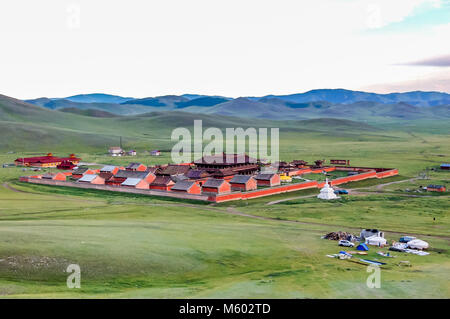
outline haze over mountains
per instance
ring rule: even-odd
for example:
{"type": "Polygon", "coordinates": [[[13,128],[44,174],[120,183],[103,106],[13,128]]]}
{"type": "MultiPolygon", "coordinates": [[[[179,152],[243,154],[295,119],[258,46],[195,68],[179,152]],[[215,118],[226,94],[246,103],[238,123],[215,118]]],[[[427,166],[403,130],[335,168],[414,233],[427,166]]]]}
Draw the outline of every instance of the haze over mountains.
{"type": "Polygon", "coordinates": [[[282,120],[296,120],[326,117],[331,118],[343,118],[362,121],[377,121],[383,119],[416,119],[425,118],[430,119],[450,117],[450,94],[437,92],[425,92],[419,91],[400,93],[380,94],[340,89],[321,89],[290,95],[269,95],[261,97],[245,97],[233,98],[192,94],[160,96],[136,99],[105,94],[87,94],[71,96],[66,98],[42,98],[24,101],[33,104],[55,110],[63,110],[72,112],[76,109],[87,110],[98,110],[105,113],[86,112],[94,114],[136,115],[155,111],[159,112],[181,110],[185,112],[251,118],[282,120]]]}

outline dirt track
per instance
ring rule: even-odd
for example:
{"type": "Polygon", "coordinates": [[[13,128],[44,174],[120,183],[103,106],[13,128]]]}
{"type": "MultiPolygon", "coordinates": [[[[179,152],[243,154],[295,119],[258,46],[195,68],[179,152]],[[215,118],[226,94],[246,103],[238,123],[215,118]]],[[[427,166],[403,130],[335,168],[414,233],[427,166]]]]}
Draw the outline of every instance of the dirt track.
{"type": "MultiPolygon", "coordinates": [[[[379,193],[380,194],[392,195],[410,197],[433,197],[435,196],[427,195],[402,194],[394,193],[387,193],[381,192],[384,187],[393,184],[408,182],[416,180],[417,178],[408,179],[399,181],[390,182],[373,186],[348,189],[349,193],[355,195],[370,195],[379,193]],[[375,189],[379,192],[364,192],[358,190],[365,189],[375,189]]],[[[317,195],[309,195],[305,196],[300,196],[283,199],[269,202],[265,205],[272,205],[287,201],[289,201],[298,199],[315,197],[317,195]]],[[[448,196],[443,196],[446,197],[448,196]]]]}
{"type": "Polygon", "coordinates": [[[399,181],[390,182],[382,184],[376,185],[376,189],[379,190],[381,190],[386,186],[393,184],[408,182],[409,182],[419,179],[417,178],[412,178],[410,179],[399,181]]]}
{"type": "Polygon", "coordinates": [[[28,193],[28,192],[20,190],[17,189],[11,186],[7,183],[6,182],[2,184],[2,186],[14,192],[21,193],[28,193]]]}

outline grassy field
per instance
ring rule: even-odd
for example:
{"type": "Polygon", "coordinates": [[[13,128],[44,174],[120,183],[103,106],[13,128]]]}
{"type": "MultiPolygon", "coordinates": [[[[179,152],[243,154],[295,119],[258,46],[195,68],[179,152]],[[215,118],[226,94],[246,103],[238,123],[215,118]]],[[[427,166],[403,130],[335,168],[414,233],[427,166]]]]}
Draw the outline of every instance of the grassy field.
{"type": "MultiPolygon", "coordinates": [[[[23,184],[17,182],[17,177],[27,173],[18,168],[0,168],[0,297],[74,298],[84,297],[193,298],[405,298],[449,298],[450,254],[448,250],[450,235],[449,198],[442,196],[408,198],[401,189],[423,181],[416,181],[387,185],[376,193],[378,184],[411,179],[428,168],[436,167],[449,150],[443,135],[426,135],[427,143],[414,143],[410,135],[399,132],[393,142],[379,141],[352,142],[353,137],[334,137],[307,139],[301,143],[295,143],[289,133],[283,136],[282,152],[287,160],[300,157],[307,160],[334,157],[350,158],[353,163],[361,165],[399,167],[401,175],[383,180],[370,180],[343,185],[348,188],[362,188],[374,194],[365,196],[349,196],[335,202],[320,202],[314,198],[295,198],[317,194],[318,190],[306,190],[247,201],[233,202],[216,205],[159,198],[23,184]],[[388,266],[382,269],[382,288],[369,290],[366,285],[367,274],[365,266],[326,257],[341,250],[335,241],[324,240],[319,237],[330,231],[345,230],[357,233],[362,227],[378,227],[387,232],[388,241],[397,240],[401,234],[414,234],[429,242],[432,248],[428,257],[396,253],[398,257],[387,260],[388,266]],[[65,268],[73,262],[81,266],[81,289],[67,289],[65,268]],[[413,267],[397,267],[399,260],[409,260],[413,267]],[[274,205],[267,205],[269,201],[291,199],[274,205]],[[266,218],[262,219],[238,215],[239,213],[266,218]]],[[[123,164],[130,158],[111,158],[100,153],[80,154],[85,162],[123,164]]],[[[142,155],[132,159],[149,164],[170,162],[170,158],[165,153],[160,159],[142,155]]],[[[448,172],[429,171],[429,181],[445,182],[450,178],[448,172]]],[[[18,154],[2,154],[0,158],[1,163],[12,162],[18,154]]],[[[368,258],[386,261],[375,253],[380,249],[372,248],[368,258]]]]}
{"type": "MultiPolygon", "coordinates": [[[[107,164],[126,164],[131,161],[138,161],[148,165],[172,162],[168,152],[173,144],[170,140],[170,131],[177,126],[191,127],[194,118],[203,118],[205,127],[280,127],[280,160],[350,159],[352,165],[398,168],[401,175],[381,180],[372,179],[340,186],[356,192],[337,201],[321,202],[314,197],[319,190],[312,189],[246,201],[213,204],[162,198],[19,183],[18,176],[33,174],[18,168],[0,168],[0,297],[7,298],[125,298],[202,298],[450,298],[450,260],[450,201],[447,194],[419,193],[408,191],[431,183],[448,185],[450,174],[436,169],[449,158],[450,150],[448,123],[409,121],[393,123],[360,123],[330,120],[280,122],[182,114],[157,114],[120,118],[96,118],[35,108],[2,98],[0,104],[0,163],[12,163],[16,157],[50,153],[63,156],[75,151],[86,163],[107,164]],[[366,285],[367,274],[365,266],[325,256],[342,250],[337,243],[319,238],[328,232],[341,230],[359,233],[360,229],[374,227],[385,230],[388,241],[397,240],[403,234],[413,234],[429,242],[431,247],[429,257],[395,253],[396,258],[386,259],[388,265],[382,269],[381,289],[369,289],[366,285]],[[138,149],[138,157],[111,158],[105,154],[108,147],[118,144],[121,135],[126,148],[138,149]],[[74,263],[81,266],[81,289],[66,288],[67,266],[74,263]],[[163,157],[149,157],[143,150],[163,149],[163,157]],[[398,263],[407,260],[413,267],[399,267],[398,263]],[[425,173],[427,179],[417,179],[425,173]]],[[[381,249],[371,248],[368,258],[383,260],[376,252],[381,249]]]]}

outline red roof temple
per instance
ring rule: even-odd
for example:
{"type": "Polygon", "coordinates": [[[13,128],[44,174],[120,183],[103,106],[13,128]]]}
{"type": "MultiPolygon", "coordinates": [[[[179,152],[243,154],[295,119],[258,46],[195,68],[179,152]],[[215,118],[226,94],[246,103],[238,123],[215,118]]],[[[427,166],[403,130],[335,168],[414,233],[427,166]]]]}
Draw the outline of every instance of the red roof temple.
{"type": "Polygon", "coordinates": [[[15,165],[18,166],[44,167],[56,167],[64,162],[66,166],[69,162],[76,166],[80,162],[81,158],[77,158],[74,154],[70,154],[69,157],[56,157],[51,153],[49,153],[45,156],[36,157],[18,158],[15,161],[15,165]]]}

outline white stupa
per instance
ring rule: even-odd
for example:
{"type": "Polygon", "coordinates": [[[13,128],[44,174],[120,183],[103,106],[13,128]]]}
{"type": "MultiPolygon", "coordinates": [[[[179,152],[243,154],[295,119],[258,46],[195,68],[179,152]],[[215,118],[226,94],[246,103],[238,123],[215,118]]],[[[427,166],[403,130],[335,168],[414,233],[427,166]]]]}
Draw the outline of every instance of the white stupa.
{"type": "Polygon", "coordinates": [[[337,199],[338,197],[334,192],[333,188],[331,188],[328,182],[328,179],[326,179],[324,187],[321,189],[319,194],[317,197],[317,198],[327,200],[337,199]]]}

